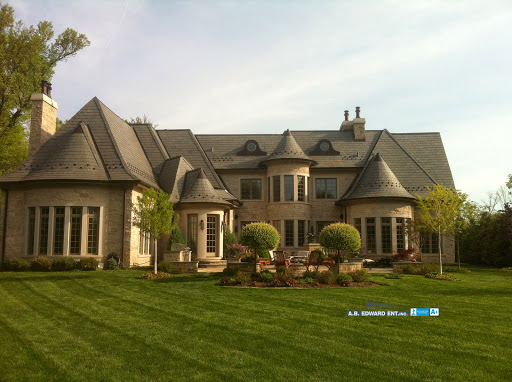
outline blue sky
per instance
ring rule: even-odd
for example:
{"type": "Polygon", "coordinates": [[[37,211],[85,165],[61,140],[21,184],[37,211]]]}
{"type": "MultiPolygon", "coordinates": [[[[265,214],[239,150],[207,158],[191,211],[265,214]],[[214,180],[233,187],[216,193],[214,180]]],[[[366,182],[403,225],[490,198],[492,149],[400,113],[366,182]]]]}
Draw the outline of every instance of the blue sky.
{"type": "Polygon", "coordinates": [[[286,130],[338,129],[347,108],[354,117],[355,106],[360,106],[368,129],[387,129],[393,132],[441,132],[456,186],[478,202],[502,185],[512,171],[510,144],[512,140],[512,2],[508,1],[140,1],[113,1],[18,0],[11,2],[19,18],[29,25],[44,20],[52,21],[57,34],[70,27],[87,34],[92,45],[67,62],[59,64],[53,80],[53,96],[59,104],[59,117],[66,120],[95,95],[124,119],[146,114],[161,128],[189,128],[196,133],[280,133],[286,130]]]}

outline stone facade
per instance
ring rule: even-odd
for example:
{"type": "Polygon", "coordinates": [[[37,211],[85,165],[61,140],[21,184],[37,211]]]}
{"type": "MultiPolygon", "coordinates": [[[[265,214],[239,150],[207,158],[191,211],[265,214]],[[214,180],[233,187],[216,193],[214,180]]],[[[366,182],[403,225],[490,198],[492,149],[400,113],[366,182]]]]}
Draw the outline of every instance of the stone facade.
{"type": "Polygon", "coordinates": [[[29,155],[35,154],[43,144],[55,134],[56,130],[56,122],[58,105],[55,101],[46,95],[41,93],[32,95],[31,99],[32,103],[29,146],[29,155]]]}

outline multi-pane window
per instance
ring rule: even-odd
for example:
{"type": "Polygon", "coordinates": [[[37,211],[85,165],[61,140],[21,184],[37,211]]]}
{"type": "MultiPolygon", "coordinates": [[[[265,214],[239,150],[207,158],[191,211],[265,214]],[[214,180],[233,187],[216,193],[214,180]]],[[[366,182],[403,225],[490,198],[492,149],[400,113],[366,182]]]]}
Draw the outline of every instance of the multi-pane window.
{"type": "Polygon", "coordinates": [[[285,197],[285,201],[293,201],[294,199],[294,176],[292,175],[285,175],[284,177],[285,197]]]}
{"type": "Polygon", "coordinates": [[[54,226],[54,255],[62,255],[64,251],[64,233],[65,211],[65,207],[55,207],[54,226]]]}
{"type": "Polygon", "coordinates": [[[98,255],[100,252],[99,240],[100,236],[100,207],[89,207],[73,206],[71,207],[59,206],[43,207],[28,207],[28,215],[27,254],[32,255],[36,254],[43,255],[82,255],[86,254],[98,255]]]}
{"type": "Polygon", "coordinates": [[[382,249],[382,253],[392,253],[392,241],[391,222],[391,218],[387,217],[383,217],[382,219],[381,217],[381,233],[382,249]]]}
{"type": "Polygon", "coordinates": [[[34,254],[35,226],[35,207],[30,207],[29,210],[29,221],[28,230],[29,228],[28,235],[28,255],[32,255],[34,254]]]}
{"type": "Polygon", "coordinates": [[[261,200],[262,196],[262,183],[261,179],[241,179],[241,198],[245,200],[261,200]]]}
{"type": "Polygon", "coordinates": [[[198,215],[196,214],[190,214],[188,215],[187,216],[187,243],[190,248],[196,248],[197,244],[198,230],[198,215]]]}
{"type": "Polygon", "coordinates": [[[439,253],[439,242],[438,233],[434,233],[430,234],[423,234],[421,238],[421,249],[422,253],[432,253],[434,254],[439,253]]]}
{"type": "Polygon", "coordinates": [[[297,198],[298,201],[305,201],[305,184],[306,184],[305,180],[305,176],[300,175],[298,176],[297,177],[298,185],[297,189],[298,193],[297,198]]]}
{"type": "Polygon", "coordinates": [[[298,220],[298,246],[303,246],[305,242],[305,225],[306,221],[304,220],[298,220]]]}
{"type": "Polygon", "coordinates": [[[367,252],[370,253],[376,253],[376,233],[375,218],[366,218],[366,244],[367,252]]]}
{"type": "Polygon", "coordinates": [[[87,217],[88,224],[87,243],[87,254],[98,255],[99,235],[99,207],[89,207],[87,217]]]}
{"type": "Polygon", "coordinates": [[[48,244],[49,222],[49,207],[41,207],[40,212],[40,225],[39,236],[39,255],[48,255],[48,244]]]}
{"type": "Polygon", "coordinates": [[[271,194],[271,190],[270,177],[268,177],[267,180],[267,200],[270,204],[271,198],[270,200],[271,194]]]}
{"type": "Polygon", "coordinates": [[[215,253],[216,251],[216,232],[217,220],[216,216],[207,216],[207,252],[210,253],[215,253]]]}
{"type": "Polygon", "coordinates": [[[82,207],[71,207],[71,219],[70,242],[70,254],[79,255],[81,251],[81,242],[82,220],[82,207]]]}
{"type": "Polygon", "coordinates": [[[280,186],[280,176],[273,176],[273,201],[276,202],[280,202],[281,187],[280,186]]]}
{"type": "Polygon", "coordinates": [[[396,233],[397,247],[397,251],[401,251],[406,249],[405,242],[405,229],[404,218],[396,218],[396,233]]]}
{"type": "Polygon", "coordinates": [[[361,218],[355,218],[354,221],[354,227],[358,230],[360,237],[362,237],[362,233],[361,218]]]}
{"type": "Polygon", "coordinates": [[[285,220],[285,246],[293,246],[294,244],[294,221],[292,220],[285,220]]]}
{"type": "Polygon", "coordinates": [[[335,199],[337,194],[336,185],[336,178],[318,178],[315,180],[316,198],[319,199],[335,199]]]}

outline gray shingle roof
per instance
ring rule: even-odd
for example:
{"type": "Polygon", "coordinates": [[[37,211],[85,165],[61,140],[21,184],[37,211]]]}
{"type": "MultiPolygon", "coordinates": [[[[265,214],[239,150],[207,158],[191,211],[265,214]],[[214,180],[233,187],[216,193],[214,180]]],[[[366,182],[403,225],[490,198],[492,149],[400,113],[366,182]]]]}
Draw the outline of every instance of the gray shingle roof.
{"type": "Polygon", "coordinates": [[[215,171],[215,170],[200,144],[190,130],[156,130],[157,134],[170,157],[180,156],[184,156],[195,169],[202,168],[208,178],[214,187],[217,188],[225,189],[225,186],[215,171]]]}
{"type": "Polygon", "coordinates": [[[414,197],[404,188],[388,165],[378,152],[374,157],[370,159],[367,165],[358,177],[353,186],[341,200],[351,200],[367,198],[405,198],[414,199],[414,197]]]}
{"type": "Polygon", "coordinates": [[[317,163],[309,157],[308,157],[297,143],[290,131],[286,130],[283,134],[281,139],[271,155],[260,161],[261,164],[270,162],[269,161],[285,159],[302,160],[308,161],[312,163],[317,163]]]}
{"type": "Polygon", "coordinates": [[[181,204],[194,203],[210,203],[233,206],[232,204],[222,197],[218,189],[216,191],[208,179],[204,171],[200,167],[200,169],[188,172],[186,175],[185,182],[184,191],[179,203],[181,204]]]}
{"type": "Polygon", "coordinates": [[[186,174],[194,168],[189,164],[185,158],[180,156],[166,160],[163,164],[159,177],[159,182],[162,189],[166,192],[171,195],[171,201],[174,203],[179,202],[180,196],[183,192],[186,174]]]}
{"type": "Polygon", "coordinates": [[[93,181],[102,180],[125,181],[139,181],[152,187],[159,188],[148,160],[132,128],[103,104],[95,97],[90,101],[78,112],[49,140],[42,146],[38,152],[28,159],[14,171],[0,179],[0,183],[6,183],[30,180],[78,180],[93,181]],[[86,161],[81,167],[78,162],[83,161],[82,157],[90,160],[95,159],[97,166],[88,166],[86,161]],[[81,123],[82,133],[74,131],[81,123]],[[65,153],[60,153],[63,148],[67,148],[65,153]],[[97,170],[102,164],[102,171],[97,170]]]}

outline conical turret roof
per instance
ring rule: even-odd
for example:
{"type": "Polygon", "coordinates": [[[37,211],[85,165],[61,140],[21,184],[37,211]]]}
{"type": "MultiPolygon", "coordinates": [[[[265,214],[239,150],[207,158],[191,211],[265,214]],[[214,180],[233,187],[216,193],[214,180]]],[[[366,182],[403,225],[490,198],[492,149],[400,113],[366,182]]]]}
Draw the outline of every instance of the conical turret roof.
{"type": "Polygon", "coordinates": [[[263,164],[273,160],[287,159],[290,160],[299,160],[308,161],[312,163],[317,163],[306,155],[297,143],[289,130],[286,130],[283,134],[282,138],[276,148],[270,156],[259,163],[263,164]]]}
{"type": "Polygon", "coordinates": [[[396,176],[378,152],[369,162],[354,185],[341,200],[350,200],[366,198],[402,198],[415,199],[402,185],[396,176]]]}
{"type": "Polygon", "coordinates": [[[219,192],[211,184],[202,168],[187,173],[184,188],[184,192],[179,202],[180,203],[197,203],[220,204],[232,206],[232,203],[221,197],[219,192]]]}

